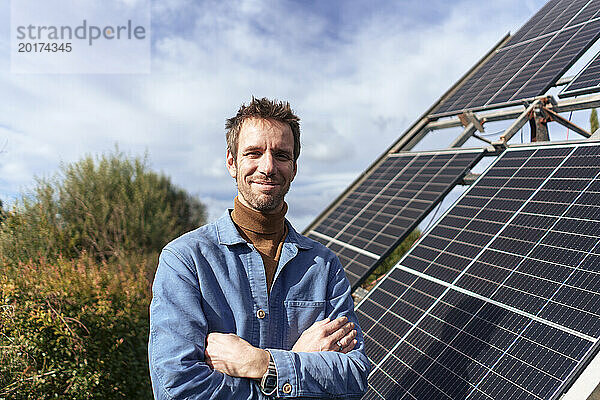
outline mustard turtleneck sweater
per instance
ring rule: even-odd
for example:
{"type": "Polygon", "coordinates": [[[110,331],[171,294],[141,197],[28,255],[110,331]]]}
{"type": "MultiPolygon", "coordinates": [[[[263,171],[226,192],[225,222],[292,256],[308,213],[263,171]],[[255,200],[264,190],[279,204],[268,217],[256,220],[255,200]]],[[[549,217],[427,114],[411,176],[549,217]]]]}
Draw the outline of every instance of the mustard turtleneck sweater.
{"type": "Polygon", "coordinates": [[[247,241],[252,243],[261,256],[264,265],[268,294],[270,291],[278,264],[283,243],[287,233],[287,228],[285,224],[285,215],[287,211],[287,205],[285,201],[281,211],[276,214],[265,214],[247,207],[239,201],[238,196],[234,200],[234,208],[231,214],[232,219],[242,237],[247,241]]]}

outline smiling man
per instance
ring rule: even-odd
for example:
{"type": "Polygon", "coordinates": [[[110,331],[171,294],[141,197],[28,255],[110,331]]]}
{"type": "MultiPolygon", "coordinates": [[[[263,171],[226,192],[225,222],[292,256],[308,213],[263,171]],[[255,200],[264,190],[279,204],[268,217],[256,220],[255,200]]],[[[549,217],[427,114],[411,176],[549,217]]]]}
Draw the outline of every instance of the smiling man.
{"type": "Polygon", "coordinates": [[[216,221],[184,235],[168,244],[161,254],[153,286],[149,348],[150,369],[155,399],[208,399],[319,398],[360,398],[365,391],[369,362],[364,353],[363,338],[354,313],[350,287],[337,257],[327,248],[297,233],[285,218],[287,207],[284,198],[296,174],[300,145],[299,120],[287,103],[253,98],[249,105],[242,105],[236,116],[227,120],[227,144],[226,167],[236,182],[238,191],[233,210],[228,210],[216,221]]]}

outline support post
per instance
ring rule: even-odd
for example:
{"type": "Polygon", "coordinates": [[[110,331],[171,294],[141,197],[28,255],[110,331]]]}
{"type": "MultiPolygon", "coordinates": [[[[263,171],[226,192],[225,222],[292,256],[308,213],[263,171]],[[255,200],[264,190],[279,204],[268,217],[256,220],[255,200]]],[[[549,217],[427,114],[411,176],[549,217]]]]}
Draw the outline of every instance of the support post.
{"type": "Polygon", "coordinates": [[[477,129],[473,123],[469,123],[465,128],[461,134],[455,139],[449,147],[454,148],[460,147],[474,134],[477,129]]]}
{"type": "Polygon", "coordinates": [[[529,120],[530,125],[531,139],[531,143],[536,142],[549,141],[549,134],[547,124],[547,120],[544,116],[541,110],[541,106],[534,108],[531,116],[529,120]]]}
{"type": "Polygon", "coordinates": [[[497,145],[501,146],[506,144],[522,127],[530,118],[530,116],[534,109],[541,103],[539,99],[531,103],[527,109],[522,112],[519,116],[503,134],[500,138],[500,140],[498,143],[494,143],[495,147],[497,145]]]}
{"type": "Polygon", "coordinates": [[[561,115],[546,107],[543,107],[543,111],[546,115],[546,119],[557,122],[562,125],[587,138],[591,137],[591,134],[589,132],[570,121],[561,116],[561,115]]]}

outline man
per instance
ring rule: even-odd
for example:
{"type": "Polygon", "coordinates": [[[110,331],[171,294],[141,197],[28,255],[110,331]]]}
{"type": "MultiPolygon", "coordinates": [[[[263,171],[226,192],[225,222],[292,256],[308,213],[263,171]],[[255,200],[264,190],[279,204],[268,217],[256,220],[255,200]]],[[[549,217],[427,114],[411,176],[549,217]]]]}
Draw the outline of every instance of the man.
{"type": "Polygon", "coordinates": [[[242,105],[236,116],[227,121],[227,146],[226,165],[238,188],[233,211],[229,210],[218,220],[186,234],[168,244],[161,254],[154,282],[150,318],[149,360],[154,396],[158,399],[232,399],[293,398],[360,398],[366,389],[366,379],[370,366],[364,352],[363,338],[354,313],[349,283],[337,257],[325,247],[297,233],[284,217],[288,207],[283,200],[296,173],[300,146],[299,119],[293,113],[288,103],[253,98],[248,106],[242,105]]]}

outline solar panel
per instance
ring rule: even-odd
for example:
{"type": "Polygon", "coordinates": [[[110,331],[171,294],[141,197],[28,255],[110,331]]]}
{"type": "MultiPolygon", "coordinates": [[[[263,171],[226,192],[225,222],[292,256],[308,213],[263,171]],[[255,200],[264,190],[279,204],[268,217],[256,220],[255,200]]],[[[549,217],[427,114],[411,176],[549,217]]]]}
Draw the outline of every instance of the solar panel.
{"type": "Polygon", "coordinates": [[[406,238],[432,209],[481,158],[485,152],[481,149],[474,150],[444,151],[433,153],[404,153],[388,155],[379,166],[369,173],[355,189],[319,223],[308,232],[307,236],[324,244],[336,253],[343,265],[351,285],[355,288],[362,282],[384,257],[406,238]]]}
{"type": "Polygon", "coordinates": [[[448,115],[471,109],[482,109],[517,103],[543,94],[554,85],[557,81],[592,44],[600,35],[600,0],[551,0],[537,13],[501,48],[456,90],[433,111],[433,115],[448,115]]]}
{"type": "Polygon", "coordinates": [[[358,305],[356,311],[365,336],[366,351],[374,365],[365,399],[557,399],[597,351],[600,334],[600,143],[594,142],[511,149],[506,151],[358,305]]]}
{"type": "Polygon", "coordinates": [[[600,52],[595,57],[564,89],[559,95],[560,98],[582,95],[600,91],[600,52]]]}

